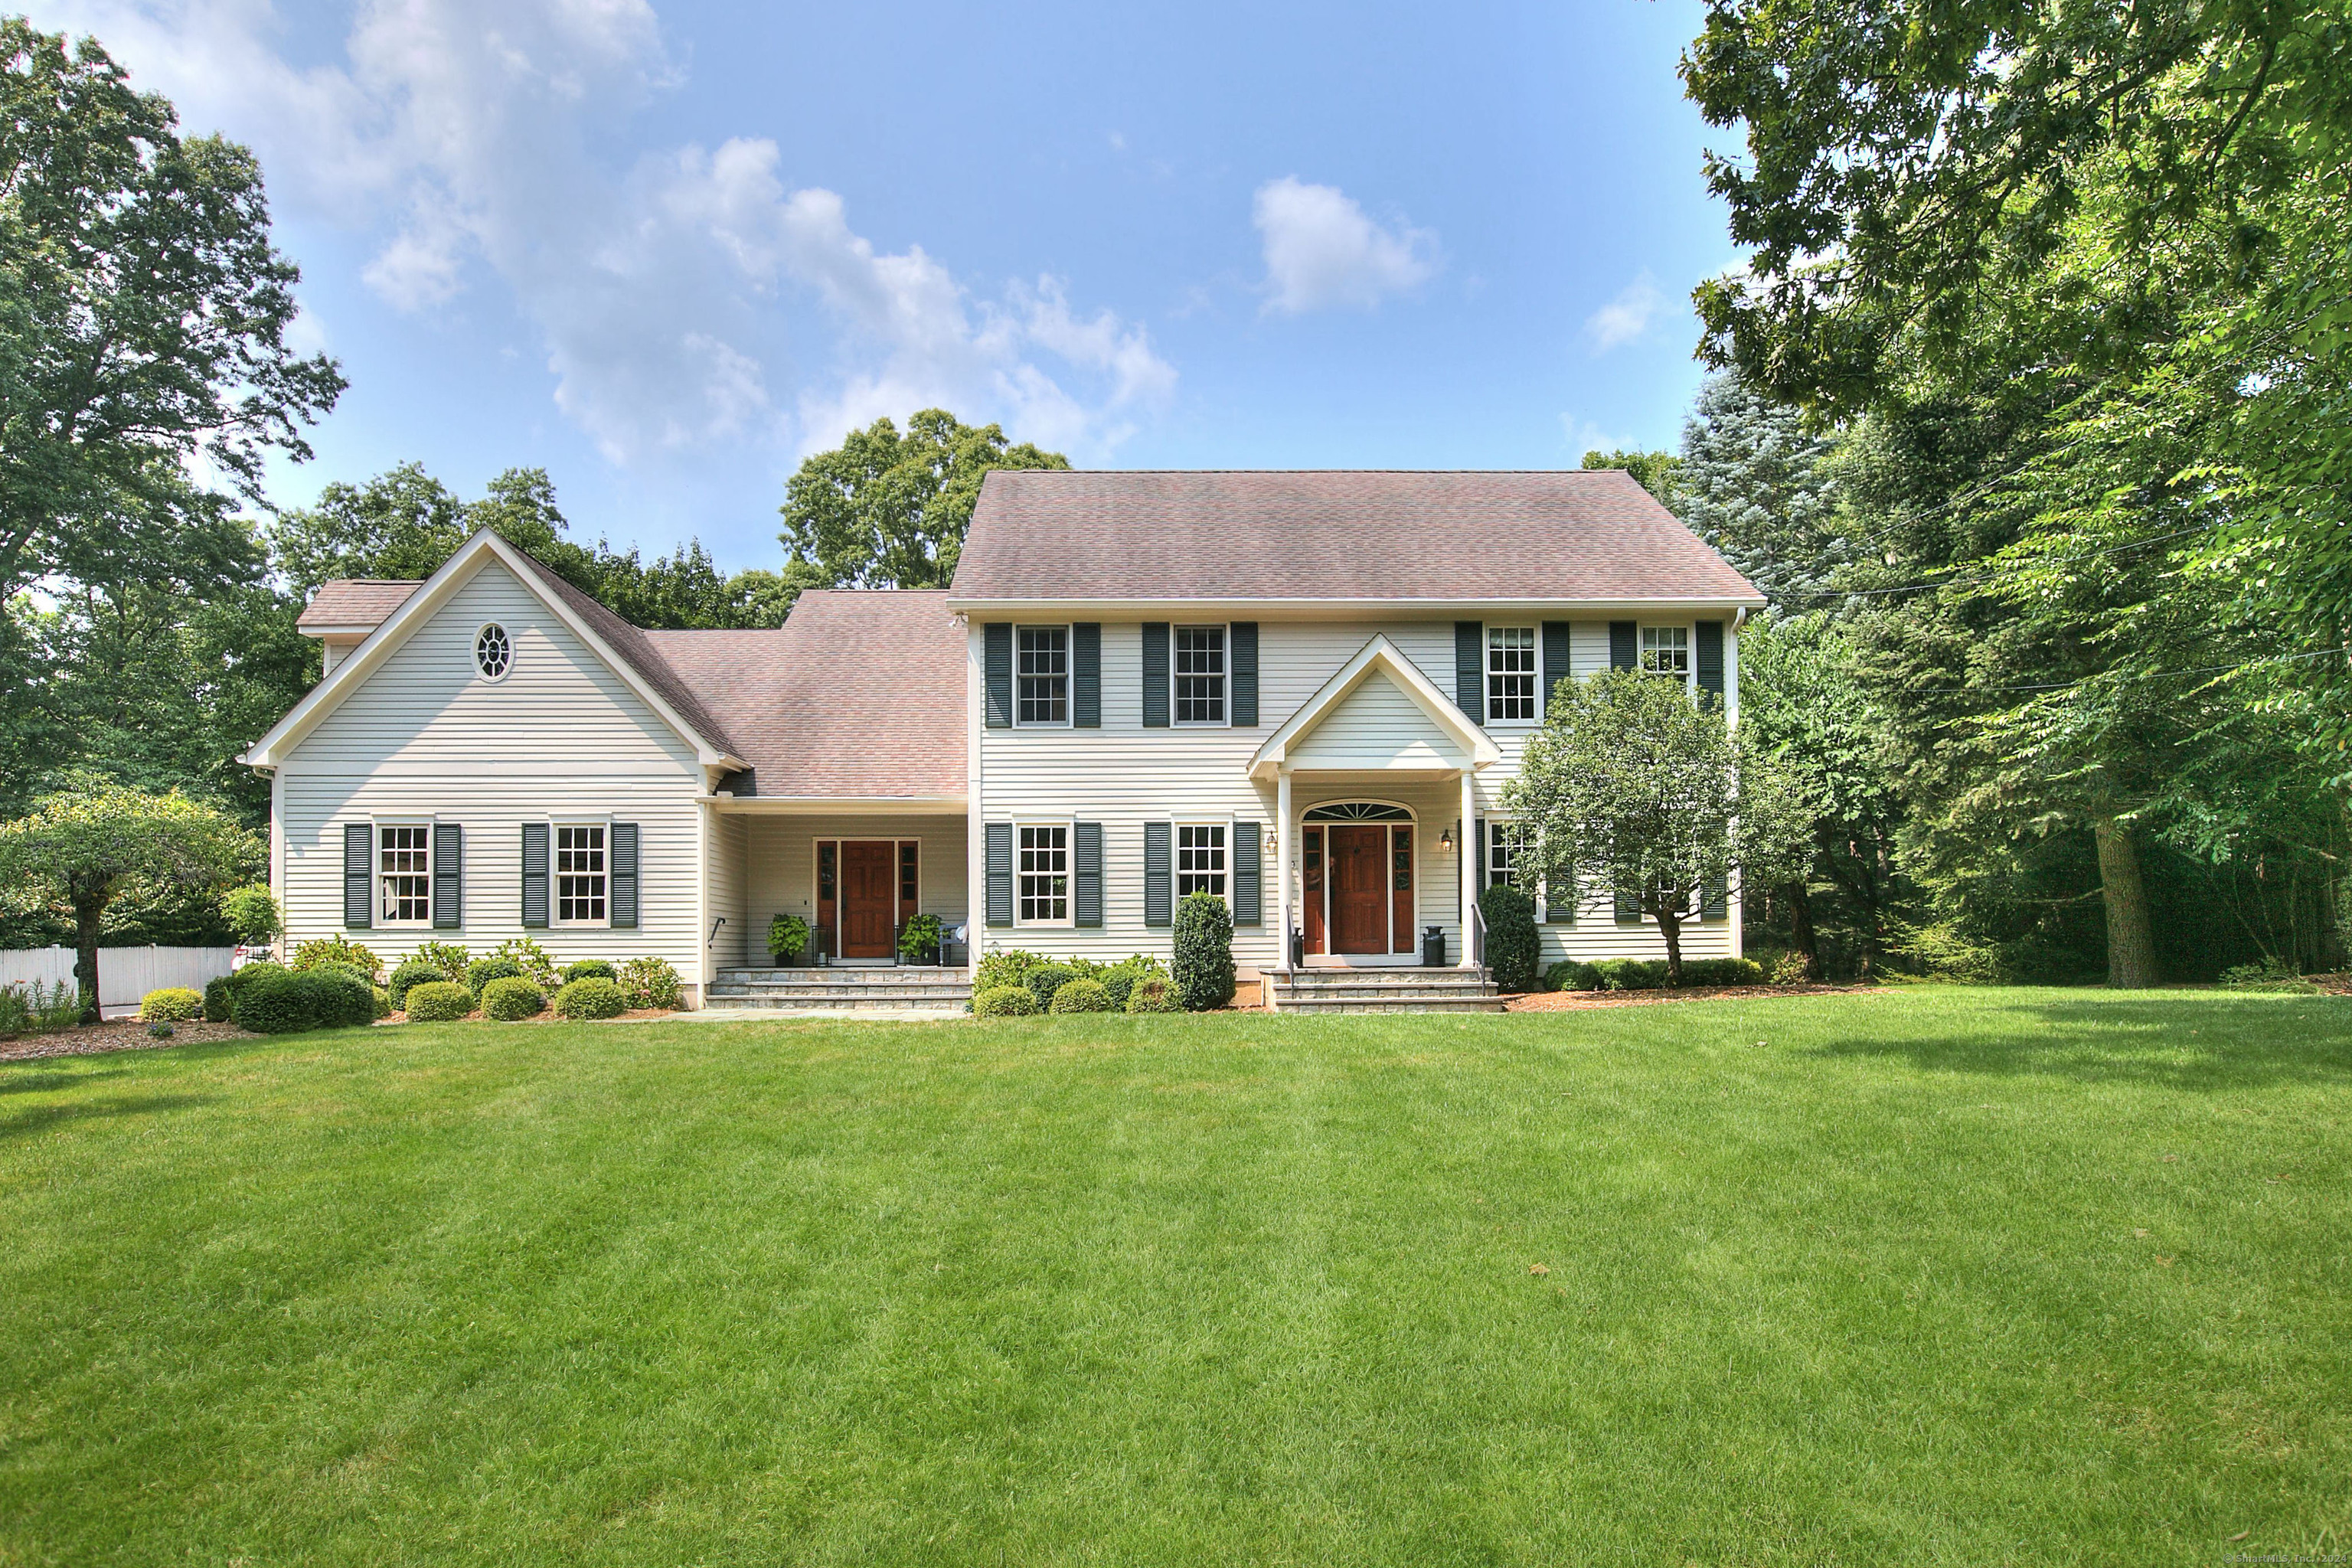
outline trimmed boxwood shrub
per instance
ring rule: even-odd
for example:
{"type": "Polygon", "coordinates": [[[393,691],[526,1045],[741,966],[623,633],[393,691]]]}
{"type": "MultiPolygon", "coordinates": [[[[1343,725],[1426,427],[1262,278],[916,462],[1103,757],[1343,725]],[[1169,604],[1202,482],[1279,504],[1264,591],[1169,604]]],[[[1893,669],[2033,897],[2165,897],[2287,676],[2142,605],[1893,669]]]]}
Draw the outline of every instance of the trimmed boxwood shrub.
{"type": "Polygon", "coordinates": [[[1054,1014],[1107,1013],[1113,1010],[1108,989],[1102,982],[1082,977],[1068,981],[1056,991],[1048,1010],[1054,1014]]]}
{"type": "Polygon", "coordinates": [[[215,976],[207,984],[204,991],[203,1016],[206,1022],[220,1023],[229,1021],[231,1009],[231,993],[228,976],[215,976]]]}
{"type": "Polygon", "coordinates": [[[286,966],[273,961],[260,960],[235,969],[227,978],[228,990],[233,997],[247,986],[268,975],[290,973],[286,966]]]}
{"type": "Polygon", "coordinates": [[[1603,989],[1617,991],[1657,989],[1664,987],[1666,981],[1666,964],[1663,960],[1650,961],[1618,959],[1601,962],[1591,965],[1603,989]]]}
{"type": "Polygon", "coordinates": [[[1064,964],[1048,963],[1037,965],[1028,970],[1023,980],[1041,1012],[1049,1010],[1054,997],[1062,987],[1078,977],[1075,970],[1064,964]]]}
{"type": "Polygon", "coordinates": [[[1533,898],[1518,888],[1499,884],[1489,886],[1478,895],[1478,907],[1486,921],[1485,961],[1499,990],[1508,993],[1528,992],[1535,986],[1540,956],[1533,898]]]}
{"type": "Polygon", "coordinates": [[[235,995],[232,1005],[233,1022],[255,1033],[283,1034],[323,1027],[365,1026],[375,1017],[373,988],[343,973],[316,971],[268,973],[245,984],[235,995]]]}
{"type": "Polygon", "coordinates": [[[519,976],[509,976],[490,981],[483,989],[480,998],[480,1009],[485,1018],[500,1021],[512,1021],[536,1016],[546,1005],[545,994],[529,979],[519,976]]]}
{"type": "Polygon", "coordinates": [[[666,960],[653,955],[627,961],[622,967],[617,980],[632,1008],[677,1009],[682,1002],[683,976],[666,960]]]}
{"type": "Polygon", "coordinates": [[[1765,983],[1765,972],[1759,963],[1745,958],[1724,957],[1712,959],[1686,960],[1683,965],[1683,984],[1686,986],[1733,986],[1759,985],[1765,983]]]}
{"type": "Polygon", "coordinates": [[[1548,966],[1544,976],[1546,986],[1554,991],[1590,991],[1602,988],[1600,977],[1592,963],[1570,959],[1562,959],[1548,966]]]}
{"type": "Polygon", "coordinates": [[[972,1003],[974,1016],[982,1018],[1033,1016],[1039,1011],[1034,994],[1024,984],[999,984],[977,991],[972,1003]]]}
{"type": "Polygon", "coordinates": [[[395,966],[386,986],[394,1010],[404,1009],[408,990],[415,985],[443,981],[449,977],[439,965],[421,958],[413,957],[395,966]]]}
{"type": "Polygon", "coordinates": [[[1175,994],[1186,1011],[1204,1011],[1224,1006],[1235,994],[1235,973],[1232,952],[1232,920],[1224,900],[1208,892],[1194,892],[1179,901],[1175,913],[1171,977],[1175,994]]]}
{"type": "Polygon", "coordinates": [[[1126,1011],[1132,1015],[1175,1013],[1182,1010],[1170,979],[1155,973],[1144,973],[1134,981],[1126,1005],[1126,1011]]]}
{"type": "Polygon", "coordinates": [[[562,966],[560,976],[564,984],[585,978],[602,978],[619,982],[619,973],[611,963],[598,959],[585,959],[562,966]]]}
{"type": "Polygon", "coordinates": [[[165,987],[148,992],[141,1001],[140,1020],[147,1023],[185,1021],[197,1017],[203,1010],[204,997],[200,992],[188,987],[165,987]]]}
{"type": "Polygon", "coordinates": [[[587,978],[567,984],[557,992],[553,1001],[553,1009],[559,1016],[574,1020],[612,1018],[627,1009],[627,999],[614,981],[600,978],[587,978]]]}
{"type": "Polygon", "coordinates": [[[407,991],[404,1010],[411,1022],[451,1021],[465,1018],[474,1008],[474,994],[466,985],[446,981],[433,981],[415,984],[407,991]]]}
{"type": "Polygon", "coordinates": [[[513,959],[493,956],[474,961],[467,965],[465,983],[478,1000],[489,982],[499,979],[522,976],[525,971],[513,959]]]}

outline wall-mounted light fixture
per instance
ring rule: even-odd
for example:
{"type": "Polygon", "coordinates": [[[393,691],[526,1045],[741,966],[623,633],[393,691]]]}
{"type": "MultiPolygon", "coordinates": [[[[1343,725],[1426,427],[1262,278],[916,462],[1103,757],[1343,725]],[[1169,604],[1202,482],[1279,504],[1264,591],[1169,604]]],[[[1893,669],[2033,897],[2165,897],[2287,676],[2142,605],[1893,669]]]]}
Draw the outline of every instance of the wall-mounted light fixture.
{"type": "Polygon", "coordinates": [[[1438,842],[1438,848],[1443,852],[1451,853],[1453,849],[1453,834],[1450,826],[1441,831],[1441,837],[1438,842]]]}
{"type": "Polygon", "coordinates": [[[1265,831],[1264,841],[1265,851],[1269,855],[1276,853],[1278,847],[1277,832],[1273,826],[1269,826],[1265,831]]]}

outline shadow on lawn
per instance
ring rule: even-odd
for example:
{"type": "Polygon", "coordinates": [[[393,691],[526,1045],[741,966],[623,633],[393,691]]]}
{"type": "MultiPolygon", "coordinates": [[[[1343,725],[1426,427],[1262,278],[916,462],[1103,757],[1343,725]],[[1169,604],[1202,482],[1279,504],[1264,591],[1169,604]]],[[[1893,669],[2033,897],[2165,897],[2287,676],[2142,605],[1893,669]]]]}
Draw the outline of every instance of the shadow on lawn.
{"type": "Polygon", "coordinates": [[[117,1068],[98,1071],[79,1073],[57,1069],[53,1065],[45,1063],[24,1071],[11,1072],[0,1064],[0,1095],[34,1092],[76,1087],[100,1079],[130,1076],[127,1068],[117,1068]]]}
{"type": "Polygon", "coordinates": [[[2158,1001],[2090,994],[2080,1001],[2025,1001],[1988,1010],[1981,1031],[1904,1037],[1899,1025],[1884,1034],[1837,1038],[1809,1047],[1820,1056],[1898,1056],[1929,1070],[2067,1078],[2084,1081],[2132,1081],[2199,1091],[2242,1089],[2282,1083],[2352,1084],[2352,1005],[2335,997],[2273,998],[2169,996],[2158,1001]]]}
{"type": "Polygon", "coordinates": [[[183,1110],[211,1103],[215,1097],[197,1095],[160,1095],[131,1099],[116,1099],[25,1108],[0,1118],[0,1141],[27,1136],[72,1121],[144,1115],[183,1110]]]}

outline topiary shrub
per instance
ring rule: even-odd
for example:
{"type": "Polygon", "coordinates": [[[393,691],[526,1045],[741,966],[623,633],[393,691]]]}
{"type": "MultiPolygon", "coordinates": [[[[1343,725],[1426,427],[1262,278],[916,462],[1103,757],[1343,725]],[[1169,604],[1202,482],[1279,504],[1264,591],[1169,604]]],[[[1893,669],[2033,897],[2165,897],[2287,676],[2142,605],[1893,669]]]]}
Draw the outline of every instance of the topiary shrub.
{"type": "Polygon", "coordinates": [[[139,1016],[141,1021],[149,1023],[185,1021],[198,1017],[203,1010],[205,998],[202,993],[188,987],[165,987],[148,992],[142,998],[139,1016]]]}
{"type": "Polygon", "coordinates": [[[1106,1013],[1114,1011],[1107,986],[1100,981],[1081,977],[1066,982],[1055,993],[1047,1011],[1056,1015],[1089,1013],[1106,1013]]]}
{"type": "Polygon", "coordinates": [[[479,1000],[480,1010],[485,1018],[499,1021],[514,1021],[535,1016],[546,1007],[546,996],[530,979],[520,976],[508,976],[490,981],[483,989],[479,1000]]]}
{"type": "Polygon", "coordinates": [[[1232,919],[1224,900],[1208,892],[1194,892],[1179,901],[1175,913],[1171,979],[1176,996],[1187,1011],[1203,1011],[1222,1007],[1231,1001],[1235,992],[1235,973],[1232,952],[1232,919]]]}
{"type": "Polygon", "coordinates": [[[1138,977],[1131,986],[1125,1010],[1131,1015],[1178,1013],[1182,1010],[1171,981],[1159,974],[1146,973],[1138,977]]]}
{"type": "Polygon", "coordinates": [[[1685,961],[1683,966],[1683,984],[1686,986],[1738,986],[1759,985],[1765,983],[1765,972],[1759,963],[1745,958],[1725,957],[1685,961]]]}
{"type": "Polygon", "coordinates": [[[574,1020],[601,1019],[617,1016],[627,1009],[627,998],[614,981],[590,977],[565,984],[554,994],[553,1008],[558,1016],[574,1020]]]}
{"type": "Polygon", "coordinates": [[[1520,994],[1535,988],[1539,962],[1538,936],[1533,899],[1518,887],[1490,885],[1478,895],[1478,906],[1486,926],[1484,957],[1499,991],[1520,994]]]}
{"type": "Polygon", "coordinates": [[[371,1026],[379,1016],[376,1005],[377,987],[344,970],[300,975],[320,994],[316,1008],[320,1027],[371,1026]]]}
{"type": "Polygon", "coordinates": [[[1562,959],[1548,966],[1544,976],[1547,986],[1554,991],[1589,991],[1601,988],[1601,981],[1594,966],[1591,963],[1570,959],[1562,959]]]}
{"type": "Polygon", "coordinates": [[[1049,1011],[1054,997],[1062,987],[1078,977],[1076,971],[1066,965],[1048,963],[1031,968],[1024,978],[1024,983],[1031,993],[1040,1011],[1049,1011]]]}
{"type": "Polygon", "coordinates": [[[230,1017],[231,997],[229,976],[217,976],[206,984],[204,994],[203,1016],[205,1021],[215,1023],[228,1022],[230,1017]]]}
{"type": "Polygon", "coordinates": [[[341,935],[335,935],[305,941],[296,947],[291,966],[296,971],[312,970],[330,963],[343,963],[355,967],[363,978],[372,984],[382,972],[382,963],[371,950],[341,935]]]}
{"type": "Polygon", "coordinates": [[[585,959],[565,965],[561,972],[561,979],[565,983],[585,978],[600,978],[619,981],[619,972],[608,962],[598,959],[585,959]]]}
{"type": "Polygon", "coordinates": [[[413,957],[394,968],[386,987],[394,1008],[397,1010],[404,1009],[408,992],[415,985],[442,981],[448,978],[445,971],[436,964],[419,957],[413,957]]]}
{"type": "Polygon", "coordinates": [[[1039,954],[1024,950],[993,950],[982,953],[974,977],[975,992],[1008,985],[1023,985],[1030,970],[1046,963],[1039,954]]]}
{"type": "Polygon", "coordinates": [[[632,1008],[675,1009],[682,1005],[683,978],[666,959],[649,956],[630,960],[623,965],[617,980],[632,1008]]]}
{"type": "Polygon", "coordinates": [[[1024,984],[1000,984],[976,991],[972,1005],[975,1016],[984,1018],[1033,1016],[1039,1011],[1034,994],[1024,984]]]}
{"type": "Polygon", "coordinates": [[[495,980],[524,976],[522,966],[510,958],[493,956],[469,963],[466,974],[466,984],[478,1000],[487,985],[495,980]]]}
{"type": "Polygon", "coordinates": [[[415,984],[406,994],[404,1011],[411,1022],[436,1022],[463,1019],[474,1010],[474,994],[464,984],[444,981],[432,981],[415,984]]]}

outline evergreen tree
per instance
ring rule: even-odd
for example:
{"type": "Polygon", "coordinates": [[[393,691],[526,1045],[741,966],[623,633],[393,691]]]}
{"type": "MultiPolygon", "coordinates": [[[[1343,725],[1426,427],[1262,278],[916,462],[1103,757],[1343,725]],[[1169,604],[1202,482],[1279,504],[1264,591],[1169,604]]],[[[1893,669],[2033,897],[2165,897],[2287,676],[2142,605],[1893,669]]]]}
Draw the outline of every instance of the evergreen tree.
{"type": "Polygon", "coordinates": [[[1801,410],[1769,399],[1729,374],[1716,374],[1702,384],[1693,411],[1685,421],[1676,487],[1676,513],[1774,602],[1799,609],[1811,608],[1838,570],[1853,559],[1852,543],[1839,531],[1834,481],[1827,460],[1834,447],[1830,437],[1809,431],[1801,410]]]}

